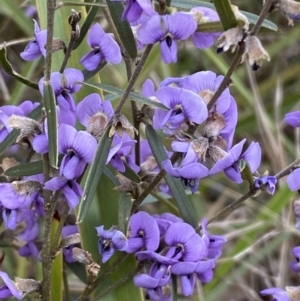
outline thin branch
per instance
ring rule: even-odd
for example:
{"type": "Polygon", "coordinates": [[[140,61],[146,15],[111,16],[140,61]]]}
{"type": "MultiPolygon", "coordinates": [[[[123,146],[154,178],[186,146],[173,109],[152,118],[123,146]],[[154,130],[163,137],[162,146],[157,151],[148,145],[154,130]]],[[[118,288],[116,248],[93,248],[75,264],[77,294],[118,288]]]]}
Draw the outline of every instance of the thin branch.
{"type": "Polygon", "coordinates": [[[94,6],[101,7],[105,7],[107,6],[106,3],[95,3],[79,2],[75,2],[69,1],[71,2],[58,2],[56,6],[56,9],[59,9],[65,6],[89,6],[93,7],[94,6]]]}
{"type": "Polygon", "coordinates": [[[0,48],[13,46],[16,45],[29,42],[35,38],[33,37],[28,37],[30,38],[25,38],[13,40],[0,44],[0,48]]]}
{"type": "Polygon", "coordinates": [[[275,176],[277,179],[278,180],[283,177],[289,175],[295,168],[299,163],[300,165],[300,158],[297,158],[297,159],[282,170],[275,175],[275,176]]]}
{"type": "Polygon", "coordinates": [[[145,63],[152,49],[153,45],[154,44],[150,44],[149,46],[148,44],[143,54],[139,63],[135,69],[130,79],[127,87],[120,101],[118,106],[115,111],[115,115],[116,115],[120,112],[126,101],[128,97],[128,96],[132,89],[137,79],[140,74],[145,63]]]}

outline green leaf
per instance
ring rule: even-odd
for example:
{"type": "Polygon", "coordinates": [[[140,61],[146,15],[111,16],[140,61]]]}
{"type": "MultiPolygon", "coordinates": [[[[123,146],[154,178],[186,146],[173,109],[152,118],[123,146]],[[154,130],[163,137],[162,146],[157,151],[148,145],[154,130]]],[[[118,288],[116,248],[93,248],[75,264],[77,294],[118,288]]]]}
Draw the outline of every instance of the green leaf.
{"type": "Polygon", "coordinates": [[[141,183],[141,180],[137,173],[132,169],[131,168],[126,162],[124,162],[125,168],[125,172],[122,173],[122,175],[123,175],[132,181],[136,183],[141,183]]]}
{"type": "Polygon", "coordinates": [[[56,102],[54,92],[52,86],[48,83],[44,83],[44,101],[47,118],[48,133],[49,147],[49,161],[51,166],[55,168],[58,168],[58,135],[57,126],[58,124],[57,117],[56,102]]]}
{"type": "MultiPolygon", "coordinates": [[[[214,4],[208,2],[193,0],[172,0],[171,2],[171,6],[179,8],[185,10],[190,10],[195,7],[199,6],[206,7],[211,9],[216,10],[214,4]]],[[[260,16],[247,12],[243,11],[239,11],[243,14],[248,18],[248,20],[251,24],[255,24],[260,16]]],[[[262,22],[262,27],[267,28],[274,31],[277,31],[278,29],[277,25],[272,22],[268,20],[264,20],[263,24],[262,22]]],[[[198,25],[201,26],[205,24],[205,23],[198,25]]],[[[223,25],[222,27],[222,32],[223,30],[223,25]]]]}
{"type": "MultiPolygon", "coordinates": [[[[14,144],[20,134],[20,130],[18,129],[13,129],[8,135],[0,144],[0,155],[1,155],[10,147],[14,144]]],[[[42,113],[42,105],[40,105],[34,109],[28,116],[29,117],[36,120],[41,117],[42,113]]]]}
{"type": "Polygon", "coordinates": [[[133,203],[130,196],[125,192],[121,192],[119,200],[118,220],[118,222],[119,230],[123,232],[126,236],[127,231],[128,223],[131,213],[131,211],[133,203]]]}
{"type": "Polygon", "coordinates": [[[196,31],[199,32],[221,32],[223,31],[223,27],[221,22],[207,22],[205,23],[200,23],[198,26],[196,31]]]}
{"type": "Polygon", "coordinates": [[[100,4],[102,7],[102,5],[106,6],[106,4],[102,4],[101,1],[102,0],[96,0],[95,3],[82,3],[85,4],[91,4],[98,5],[91,8],[80,30],[80,35],[78,39],[76,41],[73,49],[75,50],[81,43],[85,37],[91,25],[94,21],[98,11],[100,4]]]}
{"type": "MultiPolygon", "coordinates": [[[[63,269],[63,255],[61,251],[55,258],[51,266],[52,271],[51,276],[51,280],[52,284],[51,289],[51,294],[52,300],[61,301],[63,300],[62,291],[63,293],[63,281],[62,277],[63,269]]],[[[55,219],[52,220],[51,229],[51,242],[54,238],[54,236],[59,225],[59,221],[55,219]]]]}
{"type": "Polygon", "coordinates": [[[214,1],[214,4],[217,12],[220,18],[220,20],[223,26],[224,30],[228,30],[229,29],[237,26],[237,21],[233,12],[230,4],[230,0],[216,0],[218,1],[214,1]]]}
{"type": "Polygon", "coordinates": [[[31,81],[21,75],[15,71],[13,69],[11,65],[7,59],[6,50],[5,46],[1,48],[0,49],[0,64],[4,71],[10,75],[15,78],[22,83],[34,89],[38,90],[38,84],[31,81]]]}
{"type": "Polygon", "coordinates": [[[66,266],[84,283],[87,283],[87,279],[86,270],[84,264],[77,262],[70,263],[66,261],[65,262],[66,266]]]}
{"type": "Polygon", "coordinates": [[[90,79],[91,78],[96,74],[100,72],[100,70],[104,68],[106,66],[107,62],[105,61],[106,62],[102,62],[96,69],[92,71],[87,71],[89,70],[84,69],[82,72],[84,76],[84,79],[85,81],[90,79]]]}
{"type": "MultiPolygon", "coordinates": [[[[169,187],[176,202],[180,212],[184,220],[188,223],[194,227],[198,226],[197,216],[196,218],[195,212],[191,204],[189,199],[186,194],[183,186],[180,179],[171,177],[168,174],[164,177],[169,187]]],[[[161,168],[161,162],[168,159],[168,157],[164,149],[164,147],[160,140],[160,139],[155,131],[152,126],[148,124],[146,127],[146,135],[150,146],[154,156],[160,168],[161,168]]]]}
{"type": "Polygon", "coordinates": [[[43,172],[43,161],[41,160],[33,162],[25,163],[12,167],[5,171],[4,175],[9,176],[17,177],[28,176],[38,174],[43,172]]]}
{"type": "Polygon", "coordinates": [[[123,4],[119,2],[112,2],[111,0],[107,0],[107,5],[111,15],[113,21],[119,35],[121,41],[126,51],[131,58],[134,59],[137,57],[137,51],[135,39],[133,35],[133,33],[129,23],[126,21],[122,21],[121,19],[124,8],[123,4]]]}
{"type": "MultiPolygon", "coordinates": [[[[164,110],[168,110],[169,109],[162,104],[145,97],[144,97],[139,94],[135,92],[130,92],[128,98],[134,101],[151,106],[159,108],[164,110]]],[[[96,89],[100,89],[116,95],[120,96],[124,94],[124,90],[120,89],[116,87],[105,84],[95,83],[83,82],[79,82],[82,84],[92,87],[96,89]]]]}
{"type": "Polygon", "coordinates": [[[77,217],[77,222],[81,223],[87,214],[94,197],[100,179],[102,174],[111,145],[113,137],[109,137],[110,126],[108,127],[102,137],[98,145],[95,156],[92,163],[88,173],[86,182],[84,188],[83,196],[79,207],[79,211],[77,217]]]}

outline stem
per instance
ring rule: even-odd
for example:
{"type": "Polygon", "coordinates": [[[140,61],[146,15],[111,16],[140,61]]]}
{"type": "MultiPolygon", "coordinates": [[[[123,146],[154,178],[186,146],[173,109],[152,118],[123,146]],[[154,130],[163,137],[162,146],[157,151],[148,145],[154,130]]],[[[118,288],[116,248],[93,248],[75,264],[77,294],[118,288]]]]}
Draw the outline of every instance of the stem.
{"type": "Polygon", "coordinates": [[[250,33],[250,35],[256,35],[261,27],[262,25],[262,24],[274,7],[275,3],[278,0],[266,0],[264,4],[263,8],[259,16],[259,18],[256,23],[253,27],[250,33]]]}
{"type": "Polygon", "coordinates": [[[121,110],[125,103],[127,98],[137,79],[142,70],[143,67],[148,57],[148,56],[152,49],[153,45],[154,44],[151,44],[147,46],[143,54],[139,63],[135,69],[128,83],[128,85],[122,97],[118,106],[115,111],[115,115],[117,115],[121,110]]]}
{"type": "Polygon", "coordinates": [[[288,175],[293,171],[295,166],[299,164],[300,164],[300,158],[297,158],[297,159],[282,170],[275,175],[275,176],[277,179],[278,180],[283,177],[288,175]]]}
{"type": "Polygon", "coordinates": [[[106,4],[104,3],[91,3],[83,2],[85,3],[81,2],[75,2],[69,1],[71,2],[61,2],[57,3],[56,8],[57,9],[61,8],[65,6],[90,6],[94,7],[92,6],[102,7],[106,7],[106,4]]]}
{"type": "Polygon", "coordinates": [[[60,221],[54,237],[52,244],[51,251],[50,253],[52,258],[55,257],[56,254],[58,250],[57,250],[59,243],[59,237],[60,239],[62,229],[67,219],[70,208],[69,208],[68,204],[65,204],[64,210],[60,218],[60,221]]]}
{"type": "Polygon", "coordinates": [[[239,46],[239,48],[235,55],[235,56],[226,74],[218,88],[209,102],[207,106],[209,112],[211,110],[216,103],[218,99],[226,88],[227,88],[231,77],[234,71],[240,62],[245,50],[245,43],[242,41],[239,46]]]}
{"type": "MultiPolygon", "coordinates": [[[[137,211],[137,210],[139,206],[142,202],[152,191],[155,186],[163,179],[166,174],[166,171],[162,169],[160,171],[149,185],[140,195],[134,202],[132,208],[131,212],[132,214],[137,211]]],[[[180,155],[179,153],[174,153],[171,158],[171,161],[173,165],[178,159],[179,159],[180,155]]]]}
{"type": "Polygon", "coordinates": [[[97,286],[109,276],[119,264],[123,262],[129,255],[127,254],[123,254],[120,258],[116,260],[106,272],[95,280],[93,283],[87,284],[86,288],[84,290],[81,294],[77,299],[77,301],[83,301],[95,290],[97,286]]]}

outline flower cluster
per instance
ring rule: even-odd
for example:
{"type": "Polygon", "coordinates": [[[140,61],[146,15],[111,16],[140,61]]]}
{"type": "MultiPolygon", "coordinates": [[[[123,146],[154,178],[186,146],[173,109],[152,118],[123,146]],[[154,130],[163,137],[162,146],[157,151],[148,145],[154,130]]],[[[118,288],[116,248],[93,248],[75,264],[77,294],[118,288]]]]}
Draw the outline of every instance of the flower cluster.
{"type": "Polygon", "coordinates": [[[171,275],[177,275],[180,279],[183,296],[188,296],[192,294],[194,289],[196,278],[205,283],[211,281],[216,260],[221,256],[223,244],[227,241],[223,236],[209,234],[207,230],[207,220],[203,220],[202,225],[202,235],[196,232],[195,229],[181,219],[169,213],[151,216],[143,210],[131,216],[129,223],[129,229],[127,237],[120,231],[115,229],[105,230],[103,226],[97,227],[96,229],[99,236],[99,251],[102,255],[102,261],[105,262],[112,256],[115,250],[124,251],[128,253],[134,253],[138,261],[143,261],[147,260],[153,262],[148,273],[142,273],[135,276],[134,281],[135,285],[146,289],[151,300],[169,300],[170,294],[164,295],[165,289],[170,283],[171,275]]]}

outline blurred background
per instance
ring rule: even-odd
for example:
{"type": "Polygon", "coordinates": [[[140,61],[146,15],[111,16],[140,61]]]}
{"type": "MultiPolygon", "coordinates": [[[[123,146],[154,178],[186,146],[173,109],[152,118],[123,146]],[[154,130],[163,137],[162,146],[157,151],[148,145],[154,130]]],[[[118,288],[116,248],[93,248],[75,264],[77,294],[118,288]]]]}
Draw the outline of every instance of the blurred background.
{"type": "MultiPolygon", "coordinates": [[[[283,288],[288,285],[299,285],[299,277],[290,270],[289,264],[292,259],[292,248],[300,244],[300,232],[295,229],[295,221],[292,202],[300,196],[289,191],[283,178],[279,183],[274,197],[263,193],[256,197],[248,200],[232,213],[219,220],[212,223],[209,228],[212,233],[224,234],[228,240],[223,254],[218,263],[213,281],[203,286],[198,282],[195,296],[187,299],[179,295],[179,300],[199,300],[212,301],[221,300],[244,301],[255,301],[262,300],[258,292],[265,288],[274,286],[283,288]]],[[[300,109],[300,23],[295,22],[295,26],[288,26],[288,22],[277,10],[268,18],[278,26],[278,32],[262,29],[258,36],[271,57],[271,62],[264,62],[259,71],[253,72],[246,62],[241,64],[234,73],[230,89],[238,104],[239,118],[234,143],[247,137],[247,146],[253,141],[258,141],[262,148],[262,163],[258,171],[262,174],[267,170],[272,176],[300,156],[299,132],[285,124],[283,118],[287,112],[300,109]]],[[[41,28],[45,29],[46,15],[43,9],[45,0],[37,1],[40,16],[38,18],[35,1],[0,0],[0,42],[2,47],[7,42],[7,57],[17,72],[37,83],[43,75],[43,59],[27,63],[18,56],[24,49],[29,39],[33,37],[33,19],[40,19],[41,28]]],[[[196,49],[190,40],[179,43],[178,63],[167,65],[161,62],[159,46],[155,45],[143,71],[135,86],[135,91],[140,91],[142,83],[148,78],[152,79],[157,87],[164,78],[185,76],[199,71],[208,70],[225,75],[234,54],[228,53],[217,55],[215,46],[207,50],[196,49]]],[[[199,219],[211,217],[219,210],[248,191],[248,183],[237,185],[226,178],[222,173],[201,181],[199,192],[189,196],[199,219]]],[[[20,83],[0,69],[0,105],[17,104],[25,100],[42,101],[39,92],[20,83]]],[[[22,258],[11,248],[0,248],[0,253],[5,255],[1,269],[19,277],[41,279],[41,266],[33,259],[22,258]]],[[[127,82],[125,63],[116,66],[106,66],[100,73],[101,82],[125,89],[127,82]]],[[[143,203],[143,209],[151,213],[162,213],[167,211],[178,214],[172,199],[155,193],[143,203]]],[[[60,9],[55,19],[56,25],[55,35],[68,43],[69,26],[67,19],[71,6],[60,9]]],[[[242,10],[259,15],[262,5],[262,0],[231,0],[232,4],[236,5],[242,10]]],[[[78,61],[88,49],[86,41],[73,53],[68,66],[82,69],[78,61]]],[[[70,291],[74,293],[81,291],[85,285],[73,274],[69,279],[70,291]]],[[[96,208],[90,217],[90,227],[100,224],[103,213],[96,208]]],[[[89,93],[98,91],[83,87],[77,97],[78,102],[89,93]]],[[[99,22],[110,31],[100,8],[95,20],[99,22]]],[[[53,63],[53,70],[57,72],[62,53],[55,53],[53,63]]],[[[111,182],[104,185],[111,192],[105,193],[104,198],[113,197],[116,193],[111,182]]],[[[129,104],[123,112],[131,120],[129,104]]],[[[75,7],[83,13],[81,24],[84,20],[85,7],[75,7]]],[[[91,247],[95,253],[97,241],[91,247]]],[[[117,104],[117,99],[112,102],[117,104]]],[[[166,141],[167,146],[171,143],[166,141]]]]}

